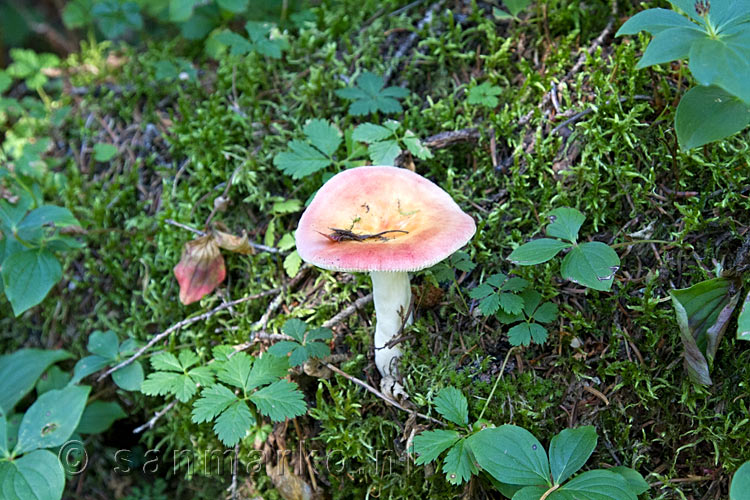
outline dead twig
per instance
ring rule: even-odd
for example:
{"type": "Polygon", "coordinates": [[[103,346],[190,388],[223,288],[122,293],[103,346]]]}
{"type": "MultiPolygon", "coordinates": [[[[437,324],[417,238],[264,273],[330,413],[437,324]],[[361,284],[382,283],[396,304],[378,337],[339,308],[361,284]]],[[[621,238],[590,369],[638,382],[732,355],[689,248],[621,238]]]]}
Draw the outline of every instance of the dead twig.
{"type": "Polygon", "coordinates": [[[133,433],[136,434],[140,433],[147,429],[152,429],[158,420],[173,408],[176,404],[177,400],[175,399],[161,410],[159,411],[150,419],[147,422],[133,430],[133,433]]]}
{"type": "Polygon", "coordinates": [[[338,324],[358,310],[374,300],[371,293],[358,299],[321,325],[325,328],[330,328],[338,324]]]}

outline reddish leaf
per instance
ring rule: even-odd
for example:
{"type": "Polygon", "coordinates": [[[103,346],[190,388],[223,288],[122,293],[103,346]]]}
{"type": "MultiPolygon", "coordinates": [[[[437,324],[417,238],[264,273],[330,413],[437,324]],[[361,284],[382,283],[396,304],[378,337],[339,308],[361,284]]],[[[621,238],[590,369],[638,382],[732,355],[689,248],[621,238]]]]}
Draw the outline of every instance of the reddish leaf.
{"type": "Polygon", "coordinates": [[[217,243],[212,235],[207,235],[185,243],[180,261],[174,269],[174,273],[180,286],[180,301],[186,305],[199,300],[204,296],[214,290],[225,278],[225,270],[224,261],[217,243]]]}

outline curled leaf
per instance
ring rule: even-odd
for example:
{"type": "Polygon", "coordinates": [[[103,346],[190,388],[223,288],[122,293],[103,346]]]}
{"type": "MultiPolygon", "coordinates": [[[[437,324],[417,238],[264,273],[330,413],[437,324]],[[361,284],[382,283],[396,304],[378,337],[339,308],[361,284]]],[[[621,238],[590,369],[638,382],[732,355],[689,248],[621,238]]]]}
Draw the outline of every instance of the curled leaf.
{"type": "Polygon", "coordinates": [[[219,249],[219,245],[211,233],[186,243],[184,247],[180,262],[173,268],[180,287],[180,301],[186,305],[199,300],[204,296],[212,291],[224,280],[226,272],[223,258],[219,249]]]}
{"type": "Polygon", "coordinates": [[[237,236],[217,230],[212,233],[218,247],[230,251],[246,255],[254,253],[254,248],[250,245],[247,233],[243,231],[242,236],[237,236]]]}

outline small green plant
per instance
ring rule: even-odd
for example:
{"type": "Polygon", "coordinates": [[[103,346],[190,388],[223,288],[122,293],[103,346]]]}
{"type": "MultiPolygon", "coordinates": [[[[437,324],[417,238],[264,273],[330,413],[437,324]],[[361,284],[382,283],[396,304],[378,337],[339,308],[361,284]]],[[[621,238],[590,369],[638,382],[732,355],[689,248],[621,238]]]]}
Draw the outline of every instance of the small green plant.
{"type": "Polygon", "coordinates": [[[214,372],[207,366],[195,366],[199,361],[199,357],[190,350],[181,350],[177,356],[167,352],[155,354],[151,359],[151,364],[154,371],[150,373],[141,386],[141,391],[145,394],[153,396],[171,394],[179,401],[184,403],[190,400],[195,394],[199,387],[206,387],[214,383],[214,372]]]}
{"type": "MultiPolygon", "coordinates": [[[[135,352],[137,345],[135,341],[129,338],[120,343],[115,332],[109,330],[104,332],[96,331],[92,332],[88,340],[87,349],[93,354],[79,360],[74,367],[72,383],[77,383],[84,378],[107,367],[115,365],[135,352]]],[[[111,373],[112,379],[120,388],[129,391],[140,390],[144,377],[143,368],[141,362],[137,360],[111,373]]]]}
{"type": "Polygon", "coordinates": [[[493,14],[496,19],[503,20],[509,19],[518,20],[518,14],[525,9],[531,4],[531,0],[503,0],[503,4],[507,11],[496,7],[493,8],[493,14]]]}
{"type": "Polygon", "coordinates": [[[508,260],[515,264],[525,266],[539,264],[550,260],[563,250],[569,249],[561,264],[562,277],[581,285],[600,291],[609,291],[614,283],[614,276],[620,266],[620,259],[612,248],[601,242],[593,242],[577,243],[578,234],[586,216],[574,208],[562,207],[553,210],[547,215],[550,222],[545,232],[552,238],[540,238],[519,246],[509,255],[508,260]]]}
{"type": "Polygon", "coordinates": [[[505,311],[498,311],[497,316],[502,323],[508,324],[517,323],[508,330],[508,339],[511,345],[515,346],[524,345],[529,345],[531,341],[540,344],[546,342],[549,332],[541,323],[551,323],[557,318],[558,312],[557,305],[551,302],[541,303],[541,294],[533,290],[527,289],[520,294],[523,304],[522,311],[516,314],[510,314],[505,311]]]}
{"type": "Polygon", "coordinates": [[[289,362],[291,366],[297,366],[301,365],[309,359],[314,358],[322,359],[330,355],[330,348],[323,341],[332,339],[332,333],[330,329],[326,328],[318,328],[308,331],[307,326],[305,322],[295,318],[285,322],[282,328],[283,333],[294,339],[294,341],[279,341],[269,348],[268,353],[281,357],[285,357],[289,354],[289,362]]]}
{"type": "Polygon", "coordinates": [[[220,440],[227,446],[234,446],[254,428],[259,431],[262,427],[261,415],[269,417],[275,423],[304,414],[306,410],[303,394],[299,391],[296,384],[282,379],[289,372],[289,359],[267,353],[259,358],[254,358],[240,351],[230,357],[226,350],[220,352],[215,349],[215,354],[219,355],[216,362],[218,368],[217,377],[220,382],[203,389],[198,400],[195,401],[192,412],[192,419],[194,423],[214,422],[214,430],[220,440]]]}
{"type": "Polygon", "coordinates": [[[393,165],[396,158],[402,151],[402,146],[413,155],[422,160],[432,158],[432,152],[423,145],[417,136],[411,130],[405,130],[402,134],[397,133],[401,128],[400,123],[394,120],[387,120],[383,126],[370,123],[364,123],[357,126],[353,131],[352,138],[356,141],[368,143],[368,153],[374,165],[393,165]]]}
{"type": "Polygon", "coordinates": [[[473,87],[468,91],[467,103],[471,105],[480,105],[489,108],[496,108],[499,103],[497,96],[502,93],[502,89],[499,87],[494,85],[489,82],[485,82],[481,84],[473,87]]]}
{"type": "Polygon", "coordinates": [[[246,38],[236,33],[229,30],[224,30],[212,37],[213,40],[227,46],[231,55],[238,55],[242,56],[252,52],[275,59],[281,58],[282,52],[288,49],[288,43],[284,38],[271,36],[274,28],[274,24],[249,21],[244,25],[249,38],[246,38]]]}
{"type": "Polygon", "coordinates": [[[740,467],[735,473],[731,483],[729,494],[731,500],[745,500],[750,489],[750,461],[749,461],[742,464],[740,467]]]}
{"type": "Polygon", "coordinates": [[[746,127],[750,121],[750,20],[746,3],[740,2],[698,0],[669,0],[672,5],[685,13],[687,17],[677,12],[659,8],[645,10],[632,17],[618,31],[616,36],[632,35],[645,30],[654,36],[637,65],[636,69],[681,59],[689,58],[689,68],[698,85],[689,90],[680,100],[675,115],[675,128],[681,149],[689,149],[733,135],[746,127]]]}
{"type": "MultiPolygon", "coordinates": [[[[38,91],[47,83],[48,78],[44,71],[59,66],[60,60],[56,55],[48,53],[38,53],[29,49],[11,49],[10,54],[13,61],[7,68],[7,74],[11,77],[18,79],[22,79],[28,88],[38,91]]],[[[0,84],[0,93],[4,90],[0,84]]]]}
{"type": "Polygon", "coordinates": [[[335,91],[336,95],[344,99],[353,101],[350,105],[348,113],[353,116],[361,116],[380,112],[385,114],[400,113],[404,110],[398,100],[409,95],[409,90],[395,86],[384,87],[384,80],[379,76],[370,72],[364,72],[356,78],[353,86],[335,91]]]}
{"type": "Polygon", "coordinates": [[[427,272],[439,283],[455,282],[456,278],[455,270],[468,273],[475,269],[476,265],[472,260],[468,253],[461,251],[457,251],[447,259],[428,269],[427,272]]]}
{"type": "Polygon", "coordinates": [[[519,277],[509,277],[501,272],[490,276],[482,283],[470,291],[469,295],[471,298],[479,300],[479,309],[484,316],[489,316],[493,315],[501,309],[508,315],[518,315],[523,311],[524,305],[524,299],[517,294],[526,289],[528,285],[528,281],[519,277]]]}

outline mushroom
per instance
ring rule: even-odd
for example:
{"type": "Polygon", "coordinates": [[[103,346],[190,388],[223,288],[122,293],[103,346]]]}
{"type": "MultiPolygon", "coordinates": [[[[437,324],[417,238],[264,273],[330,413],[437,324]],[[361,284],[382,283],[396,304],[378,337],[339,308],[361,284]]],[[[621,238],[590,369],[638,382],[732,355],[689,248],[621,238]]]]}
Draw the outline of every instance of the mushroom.
{"type": "Polygon", "coordinates": [[[302,260],[328,270],[350,272],[369,272],[372,280],[376,320],[374,344],[376,365],[382,376],[381,389],[387,395],[408,397],[398,382],[397,360],[402,353],[397,346],[386,346],[404,327],[412,322],[409,273],[427,268],[443,260],[468,242],[475,232],[475,221],[462,210],[444,190],[424,177],[405,169],[388,166],[364,166],[340,172],[323,185],[302,215],[295,235],[297,250],[302,260]]]}

